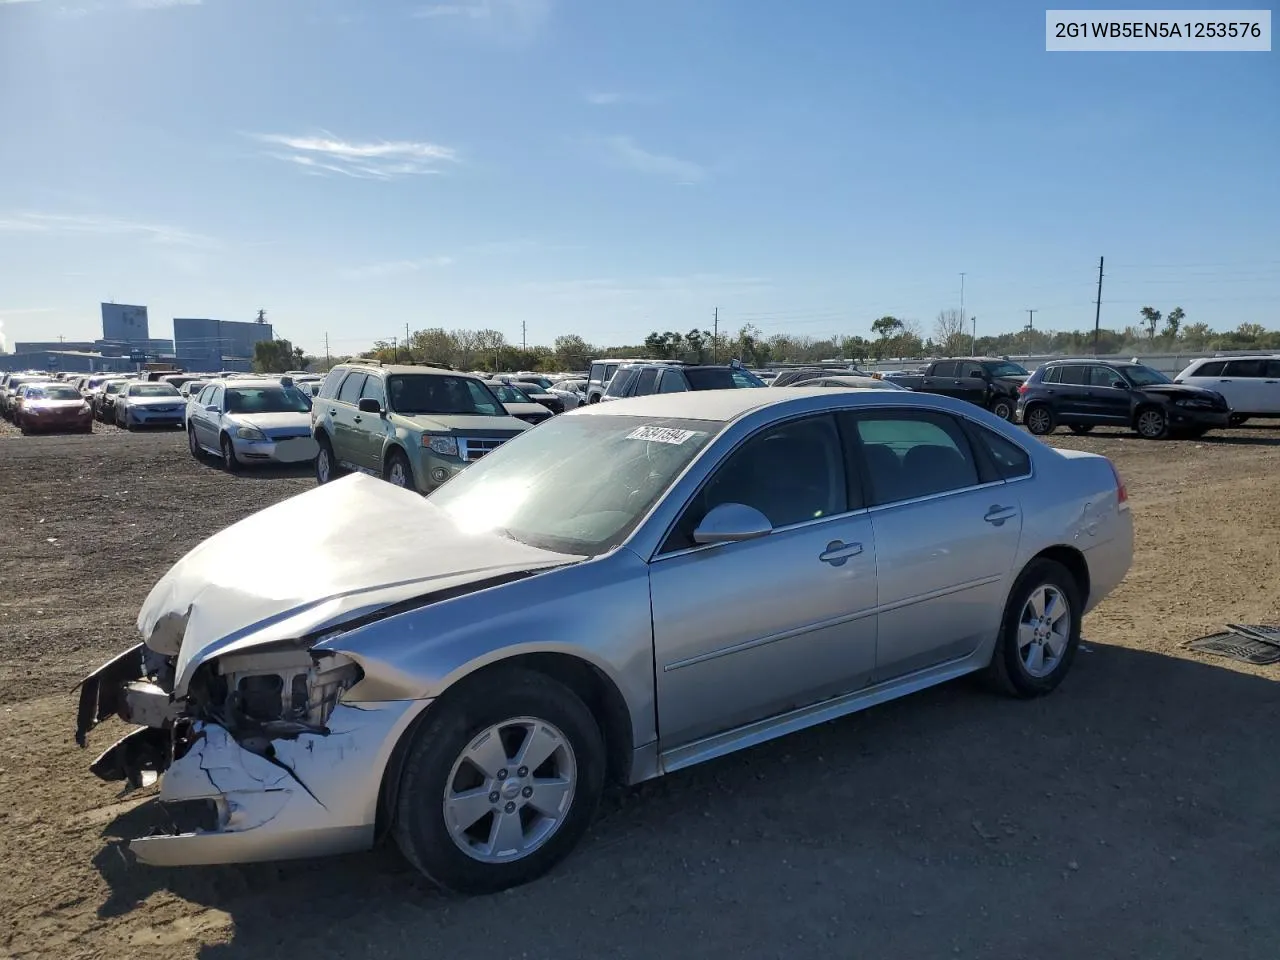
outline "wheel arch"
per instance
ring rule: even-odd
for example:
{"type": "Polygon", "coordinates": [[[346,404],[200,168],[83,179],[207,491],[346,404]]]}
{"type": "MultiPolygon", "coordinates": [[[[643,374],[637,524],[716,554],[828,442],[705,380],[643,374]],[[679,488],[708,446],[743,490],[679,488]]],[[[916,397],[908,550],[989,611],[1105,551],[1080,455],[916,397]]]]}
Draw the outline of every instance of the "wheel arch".
{"type": "Polygon", "coordinates": [[[1037,560],[1050,560],[1058,563],[1068,570],[1076,584],[1083,606],[1087,607],[1091,586],[1091,582],[1087,559],[1081,551],[1074,547],[1063,544],[1059,544],[1044,549],[1029,559],[1023,569],[1037,560]]]}
{"type": "Polygon", "coordinates": [[[378,797],[375,836],[380,838],[386,835],[396,803],[405,760],[411,744],[421,729],[471,686],[497,671],[514,668],[539,673],[568,687],[584,702],[597,722],[605,742],[607,764],[606,777],[614,782],[627,783],[634,749],[631,716],[625,699],[617,685],[602,669],[585,659],[566,653],[548,651],[518,653],[483,665],[459,678],[414,719],[404,731],[393,749],[384,770],[378,797]]]}

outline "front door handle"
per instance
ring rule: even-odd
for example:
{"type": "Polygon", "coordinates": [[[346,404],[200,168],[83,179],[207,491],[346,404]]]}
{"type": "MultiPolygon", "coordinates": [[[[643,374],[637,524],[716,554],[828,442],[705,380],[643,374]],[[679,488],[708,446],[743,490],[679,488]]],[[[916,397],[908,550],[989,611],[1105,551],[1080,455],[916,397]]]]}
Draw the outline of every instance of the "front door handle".
{"type": "Polygon", "coordinates": [[[1017,514],[1017,507],[1007,506],[992,505],[984,516],[985,521],[994,525],[999,526],[1017,514]]]}
{"type": "Polygon", "coordinates": [[[353,422],[358,423],[362,422],[362,418],[360,416],[356,416],[353,418],[353,422]]]}
{"type": "Polygon", "coordinates": [[[851,543],[847,544],[839,540],[834,540],[827,544],[826,550],[818,556],[820,560],[834,566],[841,566],[851,557],[862,554],[863,547],[862,543],[851,543]]]}

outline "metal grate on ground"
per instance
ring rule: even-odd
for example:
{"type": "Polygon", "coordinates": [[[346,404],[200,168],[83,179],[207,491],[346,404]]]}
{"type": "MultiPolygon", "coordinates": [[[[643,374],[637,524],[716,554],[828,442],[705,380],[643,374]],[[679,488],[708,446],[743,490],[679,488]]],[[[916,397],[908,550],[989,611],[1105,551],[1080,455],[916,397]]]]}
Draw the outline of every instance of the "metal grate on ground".
{"type": "Polygon", "coordinates": [[[1272,627],[1250,628],[1248,634],[1237,630],[1242,625],[1230,625],[1233,629],[1190,641],[1187,646],[1192,649],[1225,657],[1253,665],[1268,665],[1280,661],[1280,629],[1272,627]],[[1262,635],[1269,637],[1263,640],[1262,635]]]}

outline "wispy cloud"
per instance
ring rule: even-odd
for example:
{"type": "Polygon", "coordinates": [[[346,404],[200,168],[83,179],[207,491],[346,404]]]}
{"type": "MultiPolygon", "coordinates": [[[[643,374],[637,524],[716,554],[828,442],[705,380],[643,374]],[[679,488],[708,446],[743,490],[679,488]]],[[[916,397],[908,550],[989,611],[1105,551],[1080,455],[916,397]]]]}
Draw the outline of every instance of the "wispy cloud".
{"type": "Polygon", "coordinates": [[[205,247],[216,245],[212,238],[175,227],[110,217],[53,214],[33,212],[23,212],[14,214],[0,214],[0,233],[18,233],[88,235],[123,235],[137,237],[157,244],[170,246],[205,247]]]}
{"type": "Polygon", "coordinates": [[[409,15],[414,19],[446,22],[451,20],[475,23],[506,39],[529,40],[539,34],[549,19],[552,11],[552,0],[459,0],[441,0],[441,2],[427,3],[413,10],[409,15]]]}
{"type": "Polygon", "coordinates": [[[747,275],[743,276],[715,273],[686,274],[627,279],[609,278],[589,278],[532,282],[522,285],[527,292],[534,295],[573,301],[605,301],[628,300],[657,296],[702,298],[746,292],[755,292],[772,287],[772,281],[766,277],[747,275]]]}
{"type": "Polygon", "coordinates": [[[705,169],[697,163],[641,148],[630,136],[615,136],[605,139],[604,144],[609,156],[614,163],[642,174],[672,180],[682,185],[691,185],[702,181],[706,175],[705,169]]]}
{"type": "Polygon", "coordinates": [[[589,105],[602,107],[607,106],[634,105],[648,105],[655,102],[655,97],[648,95],[610,91],[589,91],[583,95],[584,101],[589,105]]]}
{"type": "Polygon", "coordinates": [[[458,162],[457,152],[451,148],[422,141],[383,141],[360,142],[346,141],[324,131],[313,136],[296,136],[281,134],[250,134],[255,140],[285,149],[289,152],[274,151],[267,154],[277,159],[299,165],[315,175],[339,174],[359,179],[387,180],[408,176],[439,173],[441,164],[458,162]]]}
{"type": "Polygon", "coordinates": [[[389,261],[340,270],[339,275],[342,279],[355,281],[382,278],[419,272],[428,268],[449,266],[454,262],[453,258],[445,256],[389,261]]]}
{"type": "Polygon", "coordinates": [[[0,0],[0,6],[7,5],[42,3],[46,7],[52,8],[54,14],[61,17],[72,18],[82,17],[92,13],[110,9],[127,9],[150,10],[180,7],[202,6],[205,0],[86,0],[80,3],[55,5],[44,0],[0,0]]]}

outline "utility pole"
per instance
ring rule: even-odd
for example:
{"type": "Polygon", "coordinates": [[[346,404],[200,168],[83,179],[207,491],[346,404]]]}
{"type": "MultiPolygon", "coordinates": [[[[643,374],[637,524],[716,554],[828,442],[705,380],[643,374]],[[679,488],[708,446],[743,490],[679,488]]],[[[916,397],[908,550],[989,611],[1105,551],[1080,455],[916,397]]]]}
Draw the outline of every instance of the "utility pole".
{"type": "Polygon", "coordinates": [[[1027,328],[1026,328],[1028,332],[1032,332],[1034,328],[1033,325],[1033,319],[1034,313],[1039,311],[1032,309],[1028,309],[1026,312],[1028,313],[1029,317],[1027,328]]]}
{"type": "Polygon", "coordinates": [[[1099,346],[1100,320],[1100,313],[1102,289],[1104,257],[1100,256],[1098,272],[1097,293],[1095,316],[1095,326],[1093,348],[1094,357],[1098,356],[1099,346]]]}
{"type": "Polygon", "coordinates": [[[393,336],[393,363],[398,363],[398,349],[397,338],[393,336]]]}
{"type": "MultiPolygon", "coordinates": [[[[965,272],[960,272],[960,308],[962,324],[961,329],[962,333],[963,327],[968,320],[964,304],[965,272]]],[[[971,346],[971,350],[976,356],[976,322],[975,324],[975,332],[971,346]]]]}
{"type": "Polygon", "coordinates": [[[525,321],[522,321],[522,351],[527,351],[527,325],[525,321]]]}
{"type": "Polygon", "coordinates": [[[329,337],[327,331],[325,334],[325,352],[326,370],[332,366],[330,354],[329,337]]]}
{"type": "Polygon", "coordinates": [[[405,328],[405,338],[407,357],[408,361],[412,361],[412,356],[410,350],[410,338],[409,323],[406,321],[405,328]]]}
{"type": "Polygon", "coordinates": [[[713,315],[713,363],[718,363],[718,307],[715,307],[713,315]]]}

